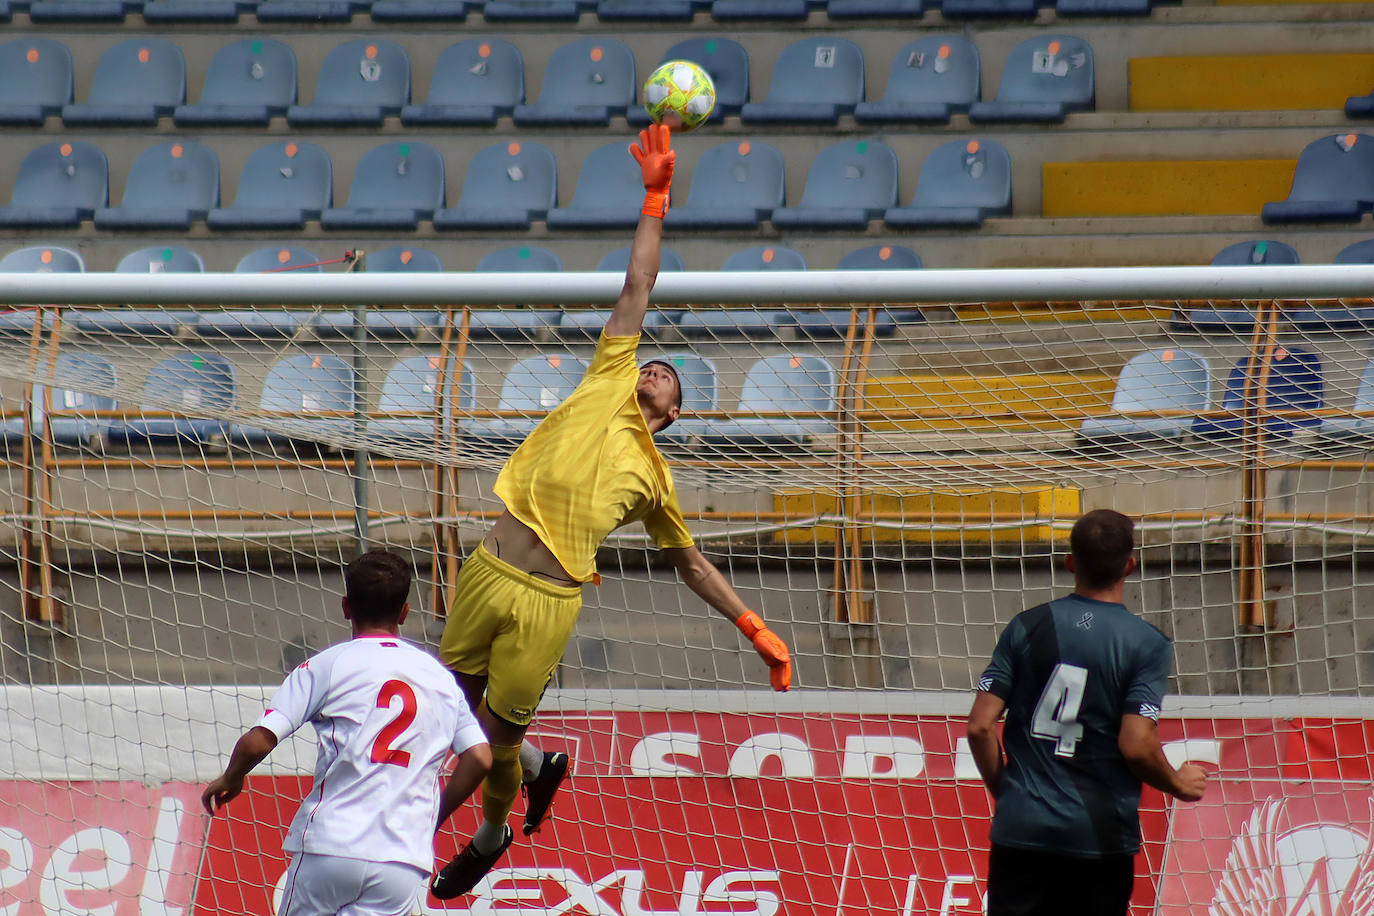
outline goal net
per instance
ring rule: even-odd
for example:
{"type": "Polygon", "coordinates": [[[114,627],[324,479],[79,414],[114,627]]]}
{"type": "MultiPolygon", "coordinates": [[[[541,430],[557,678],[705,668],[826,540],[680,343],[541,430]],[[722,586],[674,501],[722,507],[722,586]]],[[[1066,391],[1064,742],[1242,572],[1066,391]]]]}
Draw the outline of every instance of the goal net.
{"type": "MultiPolygon", "coordinates": [[[[634,916],[982,913],[990,805],[962,736],[973,685],[1013,614],[1072,588],[1061,561],[1074,518],[1110,506],[1136,519],[1141,565],[1128,583],[1127,604],[1174,640],[1175,669],[1160,726],[1170,760],[1204,762],[1216,777],[1204,803],[1180,804],[1145,790],[1135,907],[1138,914],[1374,914],[1370,722],[1374,715],[1374,512],[1368,449],[1374,438],[1373,305],[1352,299],[905,300],[847,303],[790,293],[778,304],[702,308],[666,303],[651,310],[638,356],[670,360],[684,383],[684,416],[660,437],[689,525],[703,550],[793,650],[794,690],[777,696],[750,645],[678,580],[637,525],[609,538],[569,648],[530,735],[543,748],[571,753],[575,768],[542,832],[518,842],[472,896],[419,911],[634,916]]],[[[342,565],[364,545],[400,550],[418,569],[406,638],[435,647],[460,563],[502,508],[490,490],[506,455],[580,380],[608,312],[583,306],[421,305],[179,305],[171,292],[152,306],[17,305],[0,316],[0,405],[5,457],[0,576],[0,913],[207,916],[273,913],[286,868],[279,844],[311,777],[315,736],[296,735],[250,777],[246,794],[211,821],[198,796],[288,670],[349,632],[339,609],[342,565]]],[[[451,857],[477,821],[471,804],[435,839],[438,858],[451,857]]]]}

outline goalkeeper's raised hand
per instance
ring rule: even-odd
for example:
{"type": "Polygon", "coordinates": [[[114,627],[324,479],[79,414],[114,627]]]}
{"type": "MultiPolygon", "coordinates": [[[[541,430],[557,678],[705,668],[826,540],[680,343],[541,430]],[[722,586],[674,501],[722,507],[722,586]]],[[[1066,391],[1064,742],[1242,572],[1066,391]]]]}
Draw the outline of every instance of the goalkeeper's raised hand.
{"type": "Polygon", "coordinates": [[[766,625],[760,616],[752,611],[747,611],[736,620],[736,625],[746,637],[751,640],[757,652],[770,669],[770,680],[774,689],[781,692],[789,690],[792,676],[792,667],[789,650],[784,642],[772,631],[766,625]]]}
{"type": "Polygon", "coordinates": [[[639,142],[630,144],[629,151],[640,166],[645,190],[645,197],[642,214],[662,219],[667,214],[670,187],[675,163],[675,152],[671,149],[669,128],[664,125],[652,125],[639,133],[639,142]]]}

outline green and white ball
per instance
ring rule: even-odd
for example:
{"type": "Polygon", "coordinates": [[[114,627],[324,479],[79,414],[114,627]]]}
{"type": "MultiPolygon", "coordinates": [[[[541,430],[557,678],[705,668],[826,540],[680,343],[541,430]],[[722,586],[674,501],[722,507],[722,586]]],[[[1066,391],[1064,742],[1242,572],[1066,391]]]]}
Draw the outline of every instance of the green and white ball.
{"type": "Polygon", "coordinates": [[[654,123],[665,124],[674,132],[690,131],[706,121],[715,106],[716,95],[714,85],[709,75],[698,65],[689,61],[677,60],[664,63],[651,73],[645,84],[643,95],[645,106],[654,123]]]}

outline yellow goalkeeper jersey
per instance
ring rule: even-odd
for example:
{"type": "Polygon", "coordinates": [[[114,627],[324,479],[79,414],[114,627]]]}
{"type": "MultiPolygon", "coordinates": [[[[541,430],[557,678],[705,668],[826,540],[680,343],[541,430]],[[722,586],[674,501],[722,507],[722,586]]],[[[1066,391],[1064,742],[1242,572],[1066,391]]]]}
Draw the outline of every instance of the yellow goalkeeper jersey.
{"type": "Polygon", "coordinates": [[[660,548],[690,547],[694,543],[681,514],[670,470],[656,447],[635,396],[640,372],[635,358],[640,336],[609,337],[602,333],[590,367],[573,393],[535,428],[502,468],[493,490],[515,517],[532,529],[572,577],[582,583],[596,578],[595,553],[612,530],[641,519],[660,548]]]}

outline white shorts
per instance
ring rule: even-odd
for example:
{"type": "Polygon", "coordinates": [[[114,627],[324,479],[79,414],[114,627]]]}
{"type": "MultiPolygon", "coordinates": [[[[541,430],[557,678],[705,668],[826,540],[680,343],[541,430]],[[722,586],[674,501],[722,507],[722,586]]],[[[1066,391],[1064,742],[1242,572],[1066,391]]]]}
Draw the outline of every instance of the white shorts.
{"type": "Polygon", "coordinates": [[[294,853],[286,876],[277,916],[410,916],[418,910],[418,897],[422,883],[428,878],[428,873],[408,864],[393,862],[379,863],[349,858],[305,853],[294,853]]]}

